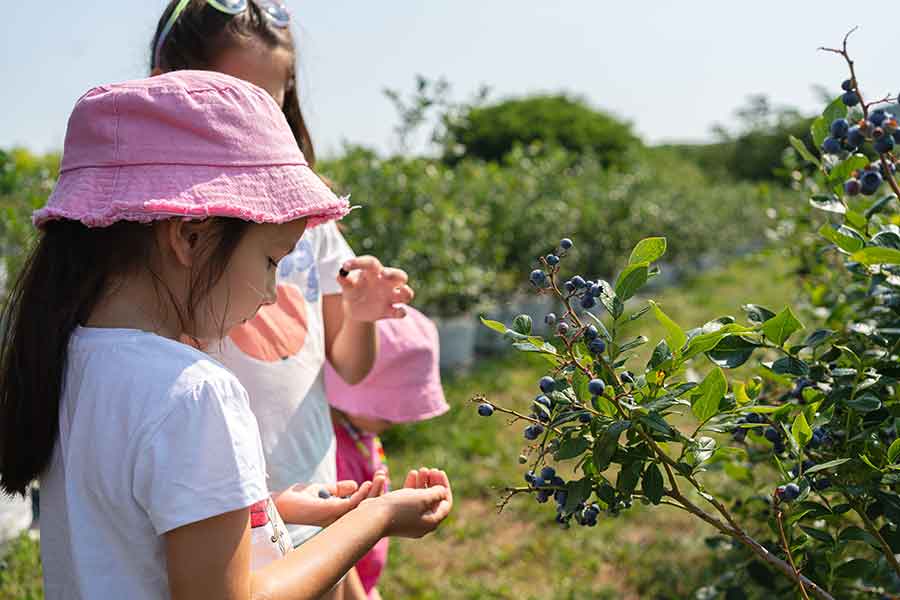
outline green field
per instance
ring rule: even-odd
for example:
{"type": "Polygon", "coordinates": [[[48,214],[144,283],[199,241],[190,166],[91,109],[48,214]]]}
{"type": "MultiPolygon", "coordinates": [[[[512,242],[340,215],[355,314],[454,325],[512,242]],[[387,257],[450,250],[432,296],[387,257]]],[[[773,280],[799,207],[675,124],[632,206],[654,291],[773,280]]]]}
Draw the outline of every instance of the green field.
{"type": "MultiPolygon", "coordinates": [[[[649,511],[639,506],[616,518],[602,517],[597,528],[560,529],[553,521],[553,504],[539,505],[524,497],[517,497],[498,515],[496,505],[503,486],[520,484],[524,469],[516,461],[522,445],[521,425],[507,427],[504,417],[478,418],[469,399],[475,394],[482,393],[501,404],[527,407],[536,392],[535,383],[546,363],[520,354],[481,361],[469,374],[445,377],[445,387],[452,411],[438,419],[393,430],[384,439],[395,481],[409,468],[425,465],[445,468],[454,483],[456,503],[454,513],[437,533],[422,540],[394,540],[381,588],[384,598],[450,599],[459,598],[556,598],[560,599],[617,598],[688,598],[717,574],[704,539],[713,532],[686,514],[661,505],[649,511]]],[[[725,314],[740,315],[739,302],[751,301],[778,309],[796,295],[785,259],[777,256],[758,256],[737,261],[727,268],[711,271],[658,294],[659,304],[685,328],[725,314]],[[763,260],[779,266],[776,278],[758,267],[763,260]]],[[[37,543],[24,537],[10,547],[0,575],[0,599],[41,598],[37,543]]],[[[640,321],[641,332],[651,338],[650,349],[662,331],[650,317],[640,321]]]]}

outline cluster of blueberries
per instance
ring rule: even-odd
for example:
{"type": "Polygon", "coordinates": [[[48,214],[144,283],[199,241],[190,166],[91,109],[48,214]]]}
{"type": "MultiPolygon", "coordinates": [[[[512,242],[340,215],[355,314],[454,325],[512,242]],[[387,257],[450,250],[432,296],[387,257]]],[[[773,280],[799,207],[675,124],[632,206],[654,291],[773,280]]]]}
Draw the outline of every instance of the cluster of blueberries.
{"type": "Polygon", "coordinates": [[[525,473],[524,480],[532,487],[537,489],[536,500],[540,503],[547,503],[552,496],[557,505],[557,522],[564,523],[573,516],[580,525],[593,527],[597,525],[597,520],[601,510],[598,505],[581,503],[571,515],[566,515],[564,510],[568,497],[568,492],[563,488],[566,484],[565,480],[557,475],[554,467],[544,466],[538,475],[531,471],[525,473]]]}

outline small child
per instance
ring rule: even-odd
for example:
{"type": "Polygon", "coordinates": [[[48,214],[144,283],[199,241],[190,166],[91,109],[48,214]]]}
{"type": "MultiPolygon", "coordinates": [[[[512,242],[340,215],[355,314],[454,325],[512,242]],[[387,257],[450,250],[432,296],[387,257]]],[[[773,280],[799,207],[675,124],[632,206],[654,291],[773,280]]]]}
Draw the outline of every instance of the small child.
{"type": "MultiPolygon", "coordinates": [[[[369,375],[356,385],[349,385],[327,364],[325,377],[328,400],[331,405],[336,441],[337,476],[339,480],[353,480],[360,484],[371,481],[379,471],[387,475],[384,452],[378,436],[394,424],[416,422],[441,415],[449,409],[444,397],[440,379],[437,329],[429,319],[412,307],[406,307],[407,317],[401,320],[382,320],[377,323],[379,344],[377,359],[369,375]]],[[[387,559],[388,539],[384,538],[355,565],[369,600],[380,599],[376,585],[387,559]]]]}

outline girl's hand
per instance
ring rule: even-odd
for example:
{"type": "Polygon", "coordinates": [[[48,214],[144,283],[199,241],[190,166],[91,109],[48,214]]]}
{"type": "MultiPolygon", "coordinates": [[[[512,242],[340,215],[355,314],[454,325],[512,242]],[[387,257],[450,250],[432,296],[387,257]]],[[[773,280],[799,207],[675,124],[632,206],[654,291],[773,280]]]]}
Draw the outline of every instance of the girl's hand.
{"type": "Polygon", "coordinates": [[[404,309],[396,305],[407,304],[414,298],[414,291],[407,285],[408,277],[403,270],[383,266],[377,258],[372,256],[362,256],[347,261],[343,264],[341,274],[337,277],[342,290],[342,299],[344,319],[365,322],[372,322],[387,318],[403,318],[406,313],[404,309]]]}
{"type": "Polygon", "coordinates": [[[326,527],[357,506],[365,499],[381,496],[384,491],[386,478],[384,472],[378,471],[371,482],[365,482],[359,487],[356,482],[350,480],[340,481],[334,484],[297,484],[273,497],[277,508],[282,518],[286,523],[326,527]]]}
{"type": "Polygon", "coordinates": [[[380,503],[388,512],[388,523],[386,535],[415,538],[421,537],[435,529],[448,515],[452,507],[452,492],[449,480],[445,472],[435,469],[423,468],[409,472],[403,489],[387,493],[379,498],[365,501],[369,503],[380,503]]]}

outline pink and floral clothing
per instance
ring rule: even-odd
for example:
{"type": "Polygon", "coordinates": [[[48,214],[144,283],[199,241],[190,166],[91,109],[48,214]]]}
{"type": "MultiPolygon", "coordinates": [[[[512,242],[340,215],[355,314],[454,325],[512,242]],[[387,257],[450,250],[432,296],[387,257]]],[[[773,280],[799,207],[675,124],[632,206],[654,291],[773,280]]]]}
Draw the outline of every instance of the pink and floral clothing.
{"type": "MultiPolygon", "coordinates": [[[[337,480],[353,480],[360,484],[372,480],[377,470],[386,470],[384,451],[378,436],[357,430],[343,418],[339,417],[334,420],[334,428],[336,443],[337,480]]],[[[386,564],[388,551],[388,538],[382,538],[355,566],[365,590],[370,597],[386,564]]]]}

